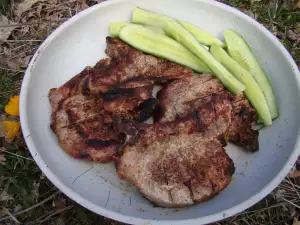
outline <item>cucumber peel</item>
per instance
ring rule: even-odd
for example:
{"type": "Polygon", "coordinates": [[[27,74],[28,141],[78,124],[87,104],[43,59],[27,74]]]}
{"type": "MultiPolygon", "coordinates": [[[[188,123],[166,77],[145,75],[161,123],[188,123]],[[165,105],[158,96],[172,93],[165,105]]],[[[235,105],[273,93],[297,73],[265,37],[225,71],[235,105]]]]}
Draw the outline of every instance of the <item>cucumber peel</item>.
{"type": "Polygon", "coordinates": [[[192,34],[196,38],[199,43],[204,45],[206,46],[210,46],[214,43],[220,45],[221,47],[225,47],[225,44],[221,41],[215,37],[211,34],[204,30],[196,26],[191,23],[183,21],[177,20],[180,24],[182,26],[192,34]]]}
{"type": "Polygon", "coordinates": [[[110,22],[110,23],[109,27],[110,35],[114,37],[118,37],[119,35],[120,30],[126,25],[130,23],[127,22],[110,22]]]}
{"type": "Polygon", "coordinates": [[[223,84],[226,88],[234,94],[237,94],[245,90],[245,86],[239,81],[219,62],[201,45],[189,31],[184,28],[174,19],[167,16],[143,10],[139,8],[135,8],[133,11],[132,22],[135,23],[151,26],[156,26],[164,29],[167,35],[171,37],[179,43],[183,45],[193,53],[200,59],[203,60],[213,73],[223,84]]]}
{"type": "Polygon", "coordinates": [[[136,48],[142,51],[159,57],[164,58],[179,64],[189,67],[195,71],[201,73],[210,72],[210,69],[206,65],[206,64],[199,59],[184,47],[180,44],[169,37],[165,35],[158,33],[151,29],[147,27],[141,25],[133,24],[126,24],[120,31],[119,36],[123,41],[136,48]]]}
{"type": "Polygon", "coordinates": [[[228,51],[230,56],[252,75],[260,87],[265,96],[271,115],[272,119],[276,119],[279,115],[275,94],[268,77],[258,61],[253,54],[249,46],[245,40],[236,32],[232,30],[226,30],[224,33],[225,41],[227,45],[228,51]]]}
{"type": "Polygon", "coordinates": [[[165,30],[165,29],[168,24],[168,22],[172,21],[173,19],[164,15],[156,13],[153,13],[149,11],[144,10],[138,7],[137,7],[133,9],[132,18],[132,22],[134,23],[146,25],[150,26],[157,27],[161,28],[165,30]]]}
{"type": "MultiPolygon", "coordinates": [[[[119,34],[122,28],[126,25],[131,24],[128,22],[110,22],[110,35],[114,37],[119,37],[119,34]]],[[[156,32],[163,34],[165,34],[164,30],[160,28],[156,27],[146,26],[149,28],[155,31],[156,32]]]]}
{"type": "Polygon", "coordinates": [[[210,49],[210,51],[214,57],[224,65],[234,76],[246,86],[246,90],[244,92],[247,97],[252,105],[256,110],[264,125],[268,126],[272,125],[272,119],[267,102],[263,93],[258,84],[250,73],[241,66],[228,55],[224,49],[217,45],[213,44],[210,49]]]}

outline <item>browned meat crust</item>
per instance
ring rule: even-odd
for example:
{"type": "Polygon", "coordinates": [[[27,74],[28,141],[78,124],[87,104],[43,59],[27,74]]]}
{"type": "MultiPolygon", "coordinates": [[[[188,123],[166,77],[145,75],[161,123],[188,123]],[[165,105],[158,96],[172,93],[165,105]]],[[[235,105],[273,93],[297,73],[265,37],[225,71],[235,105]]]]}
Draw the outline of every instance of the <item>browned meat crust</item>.
{"type": "Polygon", "coordinates": [[[113,131],[111,116],[103,110],[103,100],[94,98],[88,96],[76,95],[68,98],[64,101],[60,102],[61,108],[54,114],[52,122],[52,129],[56,134],[59,143],[65,151],[75,158],[86,159],[101,162],[109,162],[112,158],[113,154],[115,154],[121,141],[120,137],[113,131]]]}
{"type": "Polygon", "coordinates": [[[118,85],[115,85],[115,88],[137,88],[142,87],[149,86],[149,87],[154,84],[154,81],[147,81],[139,80],[138,78],[136,79],[132,79],[122,83],[118,85]]]}
{"type": "Polygon", "coordinates": [[[58,129],[56,133],[59,143],[65,151],[75,158],[82,159],[87,159],[92,161],[105,162],[111,161],[113,155],[117,152],[120,142],[119,138],[114,134],[112,127],[108,124],[103,123],[104,117],[106,115],[100,115],[96,117],[88,119],[80,123],[58,129]]]}
{"type": "Polygon", "coordinates": [[[100,97],[96,98],[92,96],[82,95],[75,95],[60,101],[57,108],[57,111],[53,111],[51,127],[58,139],[59,143],[66,152],[76,158],[86,159],[101,162],[108,162],[117,151],[120,145],[123,140],[123,136],[117,135],[113,129],[113,121],[112,116],[121,115],[126,118],[135,118],[139,119],[141,114],[143,113],[143,108],[139,108],[141,103],[145,103],[143,99],[150,98],[151,97],[150,93],[152,89],[146,88],[148,94],[144,96],[145,92],[137,90],[138,95],[133,95],[133,97],[124,97],[116,99],[110,102],[103,101],[100,97]],[[112,104],[123,103],[122,108],[121,106],[114,108],[112,104]]]}
{"type": "Polygon", "coordinates": [[[125,132],[135,136],[135,141],[131,144],[127,144],[122,155],[117,164],[117,172],[120,177],[134,183],[145,197],[152,201],[159,206],[170,207],[181,207],[208,200],[217,194],[228,185],[234,172],[234,166],[232,161],[225,152],[219,139],[227,129],[230,123],[231,111],[231,105],[228,100],[224,99],[210,102],[199,109],[199,111],[191,116],[172,122],[153,124],[155,125],[142,125],[132,124],[131,128],[125,127],[121,127],[125,132]]]}
{"type": "MultiPolygon", "coordinates": [[[[49,95],[52,111],[51,120],[51,128],[56,135],[61,146],[67,153],[76,158],[90,160],[104,163],[115,159],[118,175],[136,185],[144,196],[158,205],[168,207],[180,207],[190,205],[210,199],[224,189],[229,183],[234,172],[234,167],[233,163],[224,150],[225,141],[225,134],[239,143],[246,145],[252,141],[246,142],[243,136],[248,134],[243,132],[237,137],[235,129],[246,129],[245,123],[251,120],[246,114],[241,114],[245,107],[244,99],[233,98],[217,80],[208,75],[194,77],[190,69],[165,60],[141,52],[129,46],[117,38],[108,37],[106,53],[112,58],[100,60],[93,68],[87,67],[79,74],[60,87],[51,89],[49,95]],[[152,97],[154,84],[164,84],[170,81],[174,81],[160,93],[161,114],[160,123],[150,125],[139,123],[151,117],[158,101],[152,97]],[[232,116],[241,118],[233,123],[232,116]]],[[[247,108],[250,113],[250,107],[249,102],[247,108]]]]}
{"type": "Polygon", "coordinates": [[[87,67],[80,73],[58,88],[52,88],[49,93],[49,97],[52,109],[51,122],[51,127],[58,138],[59,142],[63,149],[74,157],[87,159],[102,162],[109,161],[114,153],[116,153],[119,144],[123,140],[112,130],[113,124],[112,116],[121,116],[128,119],[134,119],[140,121],[147,120],[153,113],[154,108],[157,102],[152,97],[153,84],[157,81],[163,80],[174,79],[179,77],[192,75],[192,71],[187,68],[138,51],[123,42],[120,39],[108,37],[107,40],[107,53],[112,53],[122,55],[122,57],[117,57],[102,59],[93,67],[87,67]]]}
{"type": "Polygon", "coordinates": [[[89,118],[92,118],[96,116],[100,113],[103,113],[103,103],[102,99],[97,99],[90,96],[78,95],[74,95],[60,102],[57,110],[52,112],[52,119],[51,128],[55,133],[58,128],[69,126],[76,123],[81,122],[89,118]]]}
{"type": "Polygon", "coordinates": [[[253,129],[257,119],[256,112],[251,106],[246,98],[242,95],[235,97],[228,93],[220,83],[218,80],[209,75],[198,75],[200,76],[188,77],[174,81],[163,89],[158,95],[160,111],[156,116],[156,120],[159,122],[173,121],[178,117],[182,117],[195,110],[205,103],[210,102],[213,97],[221,94],[222,93],[227,93],[232,100],[233,113],[232,118],[232,123],[226,136],[228,141],[231,141],[244,147],[249,150],[254,151],[258,150],[258,131],[253,129]]]}
{"type": "Polygon", "coordinates": [[[161,117],[159,118],[159,122],[174,121],[177,117],[181,117],[185,116],[191,112],[194,111],[202,105],[210,101],[210,97],[214,94],[224,90],[223,86],[218,80],[214,78],[210,75],[202,75],[189,77],[181,79],[174,81],[168,85],[160,91],[158,97],[161,108],[161,117]]]}
{"type": "Polygon", "coordinates": [[[193,75],[193,73],[190,69],[157,57],[143,53],[131,47],[119,39],[115,38],[107,37],[107,53],[113,57],[100,60],[94,67],[87,67],[82,72],[71,79],[59,88],[52,88],[49,94],[50,102],[54,112],[55,111],[60,101],[76,94],[90,94],[99,95],[99,93],[105,93],[111,88],[133,88],[151,85],[156,81],[180,78],[193,75]]]}
{"type": "Polygon", "coordinates": [[[157,81],[175,79],[193,75],[193,71],[188,68],[154,56],[143,53],[142,52],[131,47],[127,44],[117,38],[106,37],[107,45],[106,53],[113,58],[118,62],[117,66],[113,67],[108,70],[93,73],[88,79],[88,84],[89,90],[92,94],[96,94],[105,92],[108,90],[107,87],[117,85],[121,83],[125,82],[129,80],[136,79],[140,81],[157,81]]]}
{"type": "Polygon", "coordinates": [[[104,107],[106,111],[110,112],[121,113],[125,110],[132,110],[144,101],[152,97],[152,93],[153,87],[151,84],[150,86],[146,86],[133,88],[121,88],[112,90],[107,92],[103,94],[104,103],[104,107]]]}
{"type": "Polygon", "coordinates": [[[107,70],[116,64],[116,62],[110,58],[106,58],[99,61],[94,68],[88,67],[87,67],[80,73],[74,77],[72,78],[60,87],[58,88],[54,88],[50,89],[49,95],[50,103],[52,108],[52,112],[56,112],[58,106],[61,101],[75,95],[87,95],[88,89],[88,87],[86,87],[87,83],[87,78],[96,70],[98,71],[107,70]]]}
{"type": "Polygon", "coordinates": [[[125,147],[123,155],[117,167],[118,175],[122,178],[134,183],[144,196],[159,206],[168,207],[182,207],[205,201],[216,195],[228,185],[231,180],[231,177],[234,171],[234,166],[232,161],[226,154],[222,146],[218,141],[212,140],[206,142],[194,134],[189,135],[183,134],[168,137],[166,140],[155,142],[144,148],[138,144],[125,147]]]}
{"type": "Polygon", "coordinates": [[[226,134],[226,139],[249,150],[253,152],[258,151],[259,147],[258,137],[260,133],[256,130],[254,130],[255,124],[256,126],[257,116],[256,111],[252,108],[248,100],[244,96],[242,93],[234,98],[233,103],[232,118],[232,122],[226,134]]]}
{"type": "Polygon", "coordinates": [[[210,102],[203,105],[194,112],[190,113],[185,117],[178,118],[177,120],[169,122],[151,124],[138,123],[134,121],[130,120],[122,119],[119,122],[118,120],[116,129],[120,133],[124,133],[133,137],[137,136],[140,138],[144,139],[143,143],[150,143],[155,141],[161,138],[163,139],[167,136],[181,133],[185,133],[204,132],[205,135],[210,138],[218,137],[226,132],[228,128],[231,123],[231,117],[232,105],[227,93],[223,93],[213,97],[210,102]]]}

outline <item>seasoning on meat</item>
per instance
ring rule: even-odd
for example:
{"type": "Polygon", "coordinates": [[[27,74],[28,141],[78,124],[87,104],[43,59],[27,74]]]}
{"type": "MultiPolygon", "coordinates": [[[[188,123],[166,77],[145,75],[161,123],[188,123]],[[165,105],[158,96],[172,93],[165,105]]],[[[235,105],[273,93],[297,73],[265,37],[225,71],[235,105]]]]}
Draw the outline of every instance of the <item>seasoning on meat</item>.
{"type": "Polygon", "coordinates": [[[124,42],[117,38],[108,37],[106,38],[107,44],[106,53],[119,63],[118,64],[106,71],[100,71],[98,74],[96,70],[96,72],[91,74],[88,79],[88,83],[89,91],[94,94],[102,93],[108,91],[107,87],[116,85],[119,83],[123,83],[129,80],[151,81],[155,82],[171,80],[193,75],[193,71],[186,67],[177,64],[142,52],[133,48],[124,42]]]}
{"type": "Polygon", "coordinates": [[[253,152],[258,151],[259,146],[258,141],[259,132],[254,129],[257,119],[257,115],[255,110],[251,106],[248,100],[244,96],[242,93],[234,98],[232,103],[233,107],[232,116],[232,122],[226,134],[226,139],[249,150],[253,152]]]}
{"type": "MultiPolygon", "coordinates": [[[[188,116],[172,122],[160,123],[152,125],[139,125],[135,123],[128,123],[136,129],[134,142],[126,145],[121,156],[116,165],[118,174],[121,178],[129,181],[136,185],[144,196],[159,206],[170,207],[182,207],[205,201],[213,197],[225,188],[229,183],[234,172],[234,166],[232,161],[226,153],[219,139],[228,128],[231,121],[231,105],[229,101],[225,99],[211,102],[203,106],[199,111],[188,116]],[[200,121],[201,130],[197,125],[200,121]]],[[[134,129],[126,129],[132,134],[134,134],[134,129]]],[[[122,130],[126,132],[123,126],[122,130]]]]}
{"type": "Polygon", "coordinates": [[[102,103],[100,99],[87,98],[80,96],[73,96],[60,103],[62,105],[61,109],[57,111],[52,121],[52,129],[55,133],[62,148],[73,157],[83,159],[88,159],[93,161],[104,162],[109,162],[118,149],[118,147],[122,140],[120,138],[114,131],[112,125],[112,117],[104,111],[101,106],[102,103]],[[81,97],[81,101],[79,101],[81,97]]]}
{"type": "Polygon", "coordinates": [[[258,150],[258,132],[253,128],[257,120],[256,112],[252,107],[247,99],[241,94],[238,96],[233,96],[228,92],[224,88],[218,80],[210,75],[200,75],[198,76],[188,77],[174,81],[165,87],[158,95],[160,111],[156,118],[157,122],[163,122],[176,120],[177,117],[182,117],[195,110],[218,96],[223,96],[226,92],[231,100],[233,109],[232,112],[232,123],[226,135],[226,140],[231,141],[246,148],[251,151],[255,151],[258,150]]]}
{"type": "Polygon", "coordinates": [[[87,67],[80,73],[58,88],[52,88],[49,93],[49,97],[52,110],[51,121],[51,128],[56,135],[60,144],[65,151],[75,157],[101,162],[106,162],[112,159],[112,157],[117,151],[123,141],[124,136],[119,136],[113,129],[113,117],[120,117],[137,120],[141,122],[146,120],[152,116],[156,103],[152,97],[152,93],[154,85],[157,81],[173,79],[184,76],[192,76],[192,70],[176,64],[138,51],[121,41],[120,39],[107,37],[107,53],[113,57],[100,60],[94,67],[87,67]]]}

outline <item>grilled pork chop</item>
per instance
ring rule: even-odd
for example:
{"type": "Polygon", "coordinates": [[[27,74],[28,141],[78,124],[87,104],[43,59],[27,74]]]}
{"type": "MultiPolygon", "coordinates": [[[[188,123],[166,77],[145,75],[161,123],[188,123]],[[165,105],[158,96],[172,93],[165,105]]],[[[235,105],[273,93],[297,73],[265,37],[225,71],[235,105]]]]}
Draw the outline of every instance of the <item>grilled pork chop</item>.
{"type": "Polygon", "coordinates": [[[119,137],[113,132],[112,116],[120,116],[141,121],[147,120],[152,114],[157,101],[152,98],[153,83],[161,77],[165,80],[185,76],[190,76],[193,72],[187,68],[138,51],[118,39],[107,38],[108,45],[107,52],[113,52],[122,55],[122,58],[108,58],[100,60],[94,67],[87,67],[80,73],[60,87],[51,89],[49,95],[52,111],[52,116],[51,127],[58,138],[60,144],[64,150],[73,156],[79,158],[85,158],[101,162],[109,161],[118,148],[121,141],[119,137]]]}
{"type": "Polygon", "coordinates": [[[111,88],[120,88],[124,87],[133,88],[150,85],[157,81],[175,79],[190,76],[194,73],[188,68],[154,56],[146,54],[129,46],[129,45],[117,38],[107,37],[107,46],[106,53],[113,58],[102,59],[93,67],[87,67],[80,73],[71,79],[59,88],[51,88],[49,96],[52,107],[55,111],[58,104],[61,100],[76,94],[92,94],[99,95],[99,93],[105,93],[111,88]]]}
{"type": "Polygon", "coordinates": [[[103,100],[100,98],[95,98],[90,96],[76,95],[60,102],[57,112],[52,115],[52,122],[51,127],[58,139],[59,143],[64,150],[72,156],[76,158],[85,159],[101,162],[109,162],[118,149],[121,139],[114,131],[113,129],[111,116],[103,110],[103,100]]]}
{"type": "Polygon", "coordinates": [[[106,53],[110,56],[117,61],[117,65],[105,71],[101,71],[93,73],[88,79],[88,85],[90,93],[95,94],[106,92],[108,87],[116,85],[132,80],[148,81],[156,82],[169,80],[176,79],[192,75],[193,71],[188,68],[163,59],[150,55],[144,53],[140,51],[133,48],[124,42],[117,38],[108,37],[106,38],[107,44],[106,53]]]}
{"type": "Polygon", "coordinates": [[[123,179],[127,180],[135,184],[144,196],[159,206],[168,207],[183,207],[207,200],[216,195],[228,185],[234,172],[234,166],[232,161],[226,153],[219,139],[228,128],[231,121],[231,103],[226,99],[216,99],[211,102],[206,104],[195,113],[189,116],[172,122],[160,123],[152,125],[141,125],[127,130],[133,136],[135,132],[135,141],[131,144],[127,144],[116,166],[118,175],[123,179]]]}
{"type": "Polygon", "coordinates": [[[145,114],[146,107],[142,106],[152,99],[152,87],[147,86],[134,89],[127,89],[127,95],[118,95],[117,91],[109,93],[101,97],[97,97],[90,95],[85,95],[79,94],[68,97],[60,101],[57,107],[53,107],[52,116],[51,127],[58,139],[59,143],[66,152],[76,158],[86,159],[101,162],[106,162],[111,160],[113,155],[117,152],[121,142],[123,142],[123,137],[116,134],[113,129],[113,116],[121,116],[125,118],[136,119],[140,121],[144,121],[151,115],[145,114]]]}
{"type": "MultiPolygon", "coordinates": [[[[177,117],[183,117],[200,107],[204,104],[211,101],[212,97],[221,93],[228,93],[220,82],[215,78],[210,75],[200,75],[198,76],[188,77],[174,81],[161,91],[158,96],[160,108],[160,113],[155,117],[158,122],[174,121],[177,117]]],[[[226,135],[226,139],[244,147],[249,150],[254,151],[258,150],[258,132],[253,129],[257,119],[256,112],[251,106],[246,98],[241,94],[237,96],[232,96],[232,104],[233,108],[232,123],[226,135]]]]}
{"type": "Polygon", "coordinates": [[[60,102],[63,100],[65,100],[70,97],[76,95],[88,95],[87,78],[96,70],[98,71],[107,70],[116,64],[115,60],[114,60],[110,58],[106,58],[99,61],[94,68],[90,67],[86,67],[83,71],[74,77],[58,88],[54,88],[50,89],[49,95],[50,103],[52,108],[52,112],[56,112],[60,102]]]}
{"type": "Polygon", "coordinates": [[[59,102],[74,95],[82,94],[83,95],[93,95],[97,96],[108,91],[112,88],[114,89],[123,88],[136,88],[146,86],[151,86],[154,82],[164,80],[174,79],[187,76],[191,76],[193,73],[190,69],[157,57],[143,53],[131,47],[119,39],[115,38],[107,37],[107,48],[106,52],[113,57],[100,60],[94,67],[87,67],[80,73],[58,88],[52,88],[50,91],[49,96],[52,109],[52,112],[56,112],[59,102]]]}
{"type": "Polygon", "coordinates": [[[177,80],[171,83],[164,88],[159,93],[158,97],[161,108],[161,114],[159,118],[158,117],[159,122],[163,122],[172,121],[179,117],[185,116],[191,112],[194,111],[202,105],[210,101],[211,96],[216,93],[223,91],[224,89],[223,85],[216,79],[209,75],[202,74],[204,75],[194,76],[177,80]]]}
{"type": "Polygon", "coordinates": [[[228,140],[234,143],[254,152],[258,150],[259,148],[258,140],[259,132],[253,129],[256,125],[257,117],[256,111],[253,109],[249,102],[244,96],[243,94],[238,94],[234,99],[232,103],[233,107],[232,114],[232,122],[226,134],[228,140]]]}

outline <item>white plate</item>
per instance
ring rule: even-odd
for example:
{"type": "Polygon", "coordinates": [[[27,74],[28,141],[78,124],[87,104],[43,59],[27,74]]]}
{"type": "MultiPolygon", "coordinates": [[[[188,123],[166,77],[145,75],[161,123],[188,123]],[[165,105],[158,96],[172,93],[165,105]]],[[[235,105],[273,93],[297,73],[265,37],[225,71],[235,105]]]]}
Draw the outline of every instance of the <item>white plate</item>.
{"type": "Polygon", "coordinates": [[[83,206],[97,213],[110,218],[132,224],[201,224],[213,222],[233,215],[251,206],[260,200],[275,188],[285,177],[297,158],[299,151],[300,120],[299,89],[299,70],[289,54],[276,38],[258,23],[249,17],[234,9],[214,1],[197,0],[115,0],[105,2],[85,10],[72,18],[57,29],[41,46],[33,58],[26,72],[22,87],[20,108],[23,133],[32,155],[39,166],[49,179],[64,193],[83,206]],[[222,31],[228,28],[233,28],[245,37],[270,78],[276,93],[280,111],[280,118],[275,121],[273,126],[262,130],[259,137],[260,151],[254,154],[248,153],[231,145],[226,149],[236,165],[236,172],[230,185],[219,195],[208,202],[179,210],[158,208],[143,198],[135,188],[119,179],[112,164],[105,165],[81,161],[72,158],[64,152],[58,144],[55,136],[49,128],[51,111],[48,96],[49,89],[61,85],[83,69],[87,65],[93,66],[97,61],[105,56],[105,38],[108,34],[109,21],[129,21],[132,9],[137,6],[157,12],[163,13],[176,18],[192,22],[222,39],[222,31]]]}

